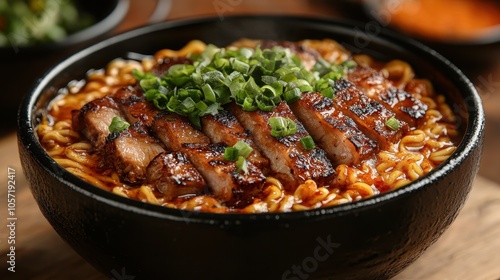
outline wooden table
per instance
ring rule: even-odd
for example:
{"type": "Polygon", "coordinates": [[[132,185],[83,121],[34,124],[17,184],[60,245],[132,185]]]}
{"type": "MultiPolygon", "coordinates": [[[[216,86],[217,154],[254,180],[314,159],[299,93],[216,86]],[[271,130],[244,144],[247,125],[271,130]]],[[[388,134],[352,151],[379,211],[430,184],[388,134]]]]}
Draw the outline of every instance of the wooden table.
{"type": "MultiPolygon", "coordinates": [[[[488,119],[485,151],[480,172],[474,183],[473,189],[465,206],[456,220],[437,242],[426,251],[424,255],[394,279],[466,279],[489,280],[500,278],[500,173],[498,169],[500,150],[496,142],[500,139],[500,92],[495,73],[500,73],[493,69],[485,69],[482,73],[472,76],[480,88],[482,79],[494,75],[488,91],[482,94],[488,119]]],[[[7,131],[3,130],[3,135],[0,140],[0,279],[106,279],[72,250],[54,231],[40,212],[29,190],[21,168],[18,155],[15,131],[7,131]],[[16,273],[8,272],[6,263],[9,251],[7,241],[9,236],[7,216],[7,179],[8,167],[16,171],[16,273]]],[[[232,0],[200,1],[195,4],[191,1],[174,1],[168,18],[173,18],[222,13],[215,8],[214,3],[227,3],[225,14],[257,12],[261,10],[293,14],[326,15],[340,16],[337,8],[325,1],[286,1],[262,1],[232,0]],[[277,2],[283,7],[280,11],[274,8],[277,2]]],[[[154,8],[154,2],[131,0],[131,11],[123,24],[117,28],[117,32],[129,29],[146,23],[154,8]]]]}

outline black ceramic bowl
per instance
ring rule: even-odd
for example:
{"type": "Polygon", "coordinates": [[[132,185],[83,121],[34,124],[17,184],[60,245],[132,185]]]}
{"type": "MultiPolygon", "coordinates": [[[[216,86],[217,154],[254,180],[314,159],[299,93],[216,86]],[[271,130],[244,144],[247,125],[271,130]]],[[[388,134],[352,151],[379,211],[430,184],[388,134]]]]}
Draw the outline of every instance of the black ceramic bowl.
{"type": "Polygon", "coordinates": [[[14,125],[16,120],[16,113],[22,98],[24,94],[27,94],[31,86],[42,73],[58,61],[72,54],[101,40],[121,22],[128,10],[129,0],[112,0],[108,1],[90,0],[74,1],[79,10],[87,13],[91,15],[95,18],[95,23],[91,26],[69,35],[60,41],[26,46],[13,46],[0,47],[0,76],[2,80],[2,101],[0,104],[0,118],[3,120],[1,125],[14,125]]]}
{"type": "Polygon", "coordinates": [[[134,30],[106,40],[74,55],[56,66],[36,83],[32,91],[22,102],[19,115],[19,149],[23,168],[40,209],[58,233],[82,256],[103,273],[110,275],[124,271],[137,279],[262,279],[384,279],[395,275],[421,255],[425,249],[433,243],[454,220],[465,201],[477,171],[482,147],[484,117],[479,96],[472,85],[457,68],[431,50],[413,41],[380,32],[362,44],[356,32],[359,28],[350,23],[308,18],[264,16],[235,17],[196,19],[163,23],[134,30]],[[151,54],[162,48],[179,48],[194,38],[222,46],[242,37],[283,40],[297,40],[307,38],[333,38],[355,52],[362,51],[382,59],[397,58],[407,60],[415,67],[417,74],[435,82],[438,89],[446,94],[456,112],[461,118],[462,140],[457,150],[443,165],[411,184],[394,191],[355,203],[311,211],[273,214],[214,214],[174,210],[127,199],[102,190],[77,178],[56,164],[42,149],[35,134],[35,128],[48,103],[58,94],[57,89],[66,85],[70,80],[84,78],[87,69],[104,67],[109,61],[119,56],[127,56],[128,52],[151,54]]]}

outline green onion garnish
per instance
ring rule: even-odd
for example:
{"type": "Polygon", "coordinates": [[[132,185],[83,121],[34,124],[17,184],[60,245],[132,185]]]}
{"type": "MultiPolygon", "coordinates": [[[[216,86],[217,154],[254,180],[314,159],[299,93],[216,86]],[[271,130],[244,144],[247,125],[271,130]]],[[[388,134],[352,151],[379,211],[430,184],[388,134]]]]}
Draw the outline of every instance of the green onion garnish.
{"type": "Polygon", "coordinates": [[[230,161],[235,161],[238,159],[239,155],[238,156],[239,152],[238,149],[234,147],[226,147],[224,153],[224,159],[230,161]]]}
{"type": "MultiPolygon", "coordinates": [[[[347,61],[341,64],[330,63],[320,58],[312,70],[306,69],[298,57],[287,48],[276,46],[268,49],[254,48],[256,49],[242,48],[237,50],[220,48],[209,44],[203,53],[190,55],[189,58],[193,60],[192,64],[175,64],[170,67],[163,77],[158,77],[135,69],[132,73],[145,93],[146,100],[152,102],[158,109],[165,110],[189,117],[199,129],[200,117],[209,114],[215,114],[225,105],[233,101],[247,111],[263,110],[271,111],[282,101],[292,103],[300,99],[301,95],[306,92],[321,92],[325,97],[333,98],[335,81],[344,76],[347,70],[356,64],[351,61],[347,61]]],[[[286,133],[287,129],[279,129],[279,135],[286,133]]]]}
{"type": "Polygon", "coordinates": [[[245,142],[241,140],[234,145],[232,147],[238,150],[238,155],[243,157],[246,158],[248,157],[253,150],[253,148],[245,142]]]}
{"type": "Polygon", "coordinates": [[[293,120],[289,118],[279,117],[273,117],[269,118],[268,122],[271,127],[271,135],[274,137],[281,137],[291,135],[297,132],[297,129],[296,124],[293,120]]]}
{"type": "Polygon", "coordinates": [[[236,171],[239,172],[243,171],[246,175],[248,172],[248,165],[247,161],[243,156],[239,156],[237,160],[236,161],[236,171]]]}
{"type": "Polygon", "coordinates": [[[398,130],[400,126],[400,122],[394,117],[390,117],[386,122],[386,126],[393,130],[398,130]]]}
{"type": "Polygon", "coordinates": [[[108,128],[111,133],[120,132],[127,129],[130,125],[129,123],[124,120],[120,117],[118,116],[114,116],[108,128]]]}
{"type": "Polygon", "coordinates": [[[308,136],[303,137],[300,141],[304,149],[309,150],[314,149],[316,146],[313,139],[309,134],[308,136]]]}
{"type": "Polygon", "coordinates": [[[248,165],[246,159],[251,153],[254,149],[245,142],[241,140],[231,147],[226,147],[224,153],[224,159],[230,161],[236,162],[236,168],[237,172],[243,171],[245,174],[248,173],[248,165]]]}

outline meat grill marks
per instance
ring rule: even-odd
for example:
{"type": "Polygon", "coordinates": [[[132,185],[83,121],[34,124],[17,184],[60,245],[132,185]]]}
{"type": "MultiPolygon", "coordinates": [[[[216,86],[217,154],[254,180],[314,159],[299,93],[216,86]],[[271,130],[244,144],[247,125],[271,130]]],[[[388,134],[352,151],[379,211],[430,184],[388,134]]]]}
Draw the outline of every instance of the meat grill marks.
{"type": "Polygon", "coordinates": [[[156,135],[165,145],[169,150],[176,151],[181,151],[184,144],[189,144],[196,143],[194,144],[206,145],[210,144],[210,139],[199,130],[194,128],[191,124],[188,119],[177,114],[173,113],[163,113],[157,115],[152,125],[152,129],[156,135]]]}
{"type": "Polygon", "coordinates": [[[149,164],[146,169],[147,182],[154,186],[163,194],[167,200],[184,195],[196,195],[204,193],[206,183],[202,176],[187,158],[185,154],[181,152],[162,152],[155,157],[149,164]]]}
{"type": "Polygon", "coordinates": [[[250,162],[248,164],[248,173],[244,173],[237,171],[235,162],[224,160],[223,155],[227,145],[223,143],[211,144],[210,139],[200,131],[194,128],[187,119],[176,114],[172,113],[159,114],[153,123],[153,130],[156,134],[170,150],[184,152],[196,168],[203,176],[214,195],[225,201],[229,200],[233,197],[233,193],[237,192],[241,189],[260,188],[265,179],[262,171],[250,162]]]}
{"type": "Polygon", "coordinates": [[[153,159],[160,153],[165,151],[163,144],[156,138],[150,135],[146,127],[142,123],[138,122],[131,125],[128,129],[110,134],[107,139],[106,144],[103,149],[104,155],[104,160],[107,166],[112,167],[121,176],[123,180],[132,184],[141,184],[146,178],[146,168],[153,159]]]}
{"type": "Polygon", "coordinates": [[[147,127],[151,127],[152,124],[156,115],[161,112],[150,102],[146,101],[143,92],[134,88],[128,87],[118,90],[113,96],[113,97],[127,121],[131,123],[141,122],[147,127]]]}
{"type": "Polygon", "coordinates": [[[253,142],[250,137],[250,133],[244,129],[233,115],[228,111],[224,110],[214,115],[207,115],[201,118],[202,128],[203,132],[209,137],[212,143],[224,143],[228,146],[234,146],[239,140],[243,141],[254,149],[247,159],[253,164],[262,170],[264,174],[267,174],[267,170],[269,165],[269,160],[262,155],[253,142]]]}
{"type": "Polygon", "coordinates": [[[353,83],[342,78],[336,81],[334,88],[335,90],[335,97],[333,101],[334,108],[342,112],[355,121],[362,132],[378,143],[379,147],[383,149],[387,149],[391,143],[396,143],[409,128],[406,122],[399,120],[399,127],[396,129],[392,129],[386,125],[387,120],[392,117],[396,117],[394,112],[385,108],[380,102],[371,99],[358,89],[353,83]]]}
{"type": "Polygon", "coordinates": [[[244,190],[255,192],[260,190],[266,178],[261,171],[261,170],[251,163],[248,163],[248,173],[238,172],[235,162],[224,160],[224,151],[227,146],[222,143],[218,144],[203,145],[197,144],[185,144],[183,150],[191,161],[206,180],[213,194],[225,201],[231,200],[236,195],[244,190]]]}
{"type": "Polygon", "coordinates": [[[242,125],[246,129],[252,132],[251,136],[255,143],[262,152],[270,161],[270,168],[285,185],[292,189],[310,179],[314,180],[319,184],[324,184],[328,179],[334,175],[335,171],[330,162],[327,158],[324,150],[317,148],[308,151],[303,148],[300,139],[308,134],[302,125],[293,114],[286,102],[282,102],[271,112],[258,111],[250,112],[245,111],[240,107],[234,104],[228,108],[242,125]],[[271,128],[267,121],[272,117],[281,117],[293,119],[297,126],[297,133],[291,135],[276,138],[271,135],[271,128]]]}
{"type": "Polygon", "coordinates": [[[115,100],[108,96],[91,101],[86,104],[80,109],[72,112],[72,124],[75,131],[77,131],[90,141],[94,150],[99,152],[103,148],[106,142],[106,139],[109,133],[109,126],[115,116],[123,117],[119,107],[115,100]]]}
{"type": "MultiPolygon", "coordinates": [[[[146,101],[142,91],[132,87],[121,89],[112,96],[94,100],[73,114],[73,127],[91,142],[96,151],[106,156],[104,162],[118,172],[125,182],[135,185],[146,182],[153,185],[169,199],[184,195],[204,194],[209,190],[213,195],[230,204],[242,197],[243,193],[255,194],[262,188],[266,173],[279,179],[290,190],[310,179],[321,185],[327,185],[336,172],[331,164],[356,164],[372,155],[380,148],[385,149],[399,140],[403,133],[409,129],[408,124],[413,125],[425,114],[426,106],[407,92],[396,88],[377,71],[360,67],[347,73],[352,82],[340,78],[334,85],[335,99],[326,98],[318,93],[304,94],[300,100],[291,105],[293,112],[286,102],[282,102],[271,112],[247,112],[235,104],[228,106],[228,111],[202,117],[202,131],[194,128],[187,118],[171,113],[162,112],[146,101]],[[238,172],[234,162],[224,160],[224,149],[242,140],[255,149],[248,158],[248,173],[238,172]],[[297,133],[277,138],[271,135],[271,128],[268,122],[269,118],[278,116],[292,119],[297,124],[297,133]],[[132,124],[127,130],[109,135],[109,125],[114,116],[120,116],[132,124]],[[309,150],[303,148],[299,140],[310,133],[319,147],[309,150]],[[400,128],[390,129],[385,123],[392,116],[400,120],[400,128]]],[[[262,47],[280,45],[289,48],[302,59],[306,68],[311,68],[323,54],[312,46],[287,42],[265,42],[262,47]]],[[[163,76],[173,64],[192,63],[188,58],[168,58],[157,64],[153,70],[156,75],[163,76]]],[[[243,198],[251,202],[253,196],[243,198]]]]}
{"type": "Polygon", "coordinates": [[[425,114],[427,110],[428,106],[406,91],[393,86],[391,82],[384,77],[381,72],[368,67],[359,66],[348,73],[348,79],[355,85],[364,92],[367,96],[376,100],[383,104],[386,108],[395,112],[397,118],[404,121],[410,125],[410,127],[414,127],[419,119],[421,119],[425,114]]]}
{"type": "Polygon", "coordinates": [[[292,110],[303,124],[319,146],[325,150],[329,158],[335,165],[342,164],[355,164],[359,163],[361,159],[369,158],[377,149],[377,144],[363,133],[359,129],[354,121],[335,108],[333,100],[325,97],[319,93],[311,93],[309,94],[304,94],[301,99],[291,105],[292,110]]]}

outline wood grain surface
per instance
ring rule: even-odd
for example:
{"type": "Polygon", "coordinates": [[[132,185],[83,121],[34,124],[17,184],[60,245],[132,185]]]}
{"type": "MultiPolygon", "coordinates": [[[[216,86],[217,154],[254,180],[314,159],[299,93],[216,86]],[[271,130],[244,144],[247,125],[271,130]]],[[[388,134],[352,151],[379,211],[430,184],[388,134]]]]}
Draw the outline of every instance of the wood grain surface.
{"type": "MultiPolygon", "coordinates": [[[[467,72],[481,92],[487,117],[487,124],[484,153],[480,171],[466,204],[456,220],[437,242],[432,246],[416,261],[394,279],[400,280],[413,279],[462,279],[489,280],[500,279],[500,174],[499,170],[500,160],[500,81],[500,63],[496,62],[493,66],[486,66],[477,72],[467,72]],[[489,83],[483,84],[486,79],[489,83]]],[[[73,251],[55,232],[42,215],[31,194],[21,168],[18,155],[15,129],[0,126],[0,279],[107,279],[73,251]],[[9,247],[7,243],[9,235],[7,215],[7,185],[8,168],[15,169],[16,185],[15,193],[16,197],[16,273],[7,270],[9,247]]],[[[359,12],[345,6],[331,5],[329,1],[316,0],[292,1],[279,0],[275,1],[223,0],[208,1],[180,0],[171,2],[168,19],[210,15],[223,15],[250,13],[279,13],[343,17],[349,17],[359,12]],[[217,7],[217,3],[227,4],[217,7]]],[[[149,23],[155,8],[156,1],[147,1],[131,0],[130,10],[125,20],[115,31],[120,32],[149,23]]],[[[500,51],[494,59],[500,61],[500,51]]],[[[338,1],[337,4],[344,4],[350,1],[338,1]]]]}

